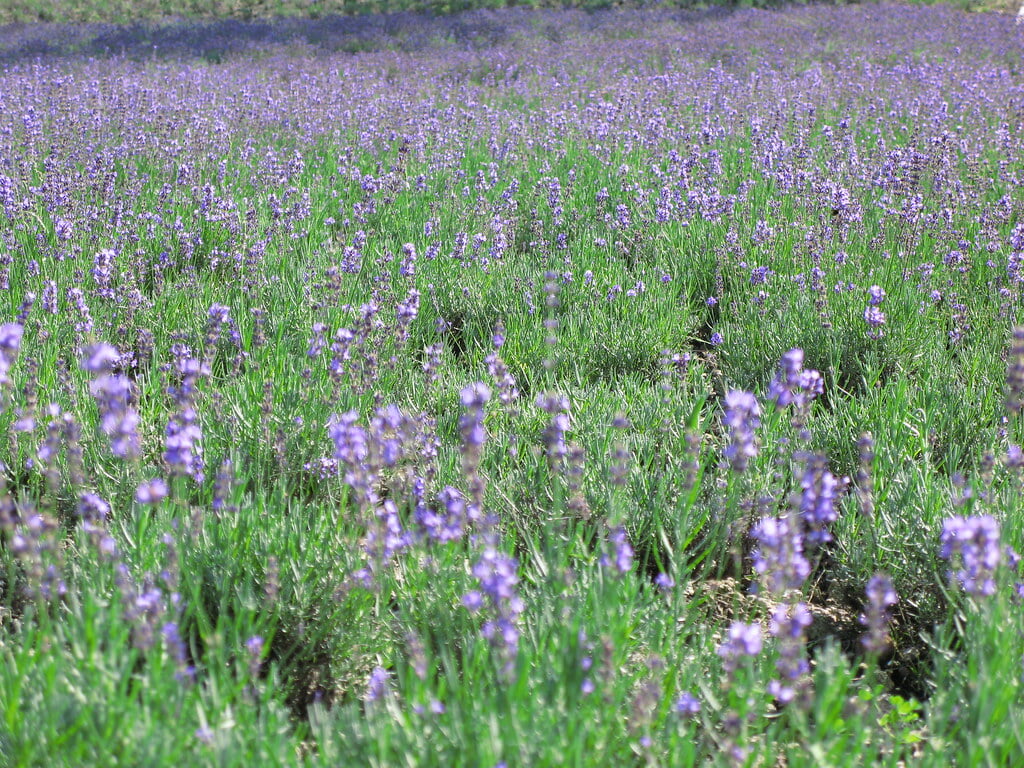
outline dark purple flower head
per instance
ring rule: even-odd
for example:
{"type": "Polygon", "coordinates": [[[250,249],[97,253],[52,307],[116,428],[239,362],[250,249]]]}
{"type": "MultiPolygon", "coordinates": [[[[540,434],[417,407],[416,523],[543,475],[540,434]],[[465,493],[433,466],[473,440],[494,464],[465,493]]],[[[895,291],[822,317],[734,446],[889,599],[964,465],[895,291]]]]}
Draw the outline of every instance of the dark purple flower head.
{"type": "Polygon", "coordinates": [[[879,307],[886,295],[884,290],[878,286],[873,286],[868,289],[868,305],[865,309],[863,317],[865,322],[869,328],[869,337],[874,338],[880,338],[883,334],[882,328],[886,323],[886,315],[879,307]]]}
{"type": "Polygon", "coordinates": [[[606,555],[602,558],[602,565],[606,566],[613,564],[619,574],[628,573],[632,568],[634,551],[627,537],[625,529],[620,526],[612,530],[608,538],[612,549],[611,558],[606,555]]]}
{"type": "Polygon", "coordinates": [[[132,459],[138,457],[141,452],[140,439],[137,430],[140,419],[138,413],[130,404],[132,393],[132,383],[126,376],[102,373],[90,385],[90,390],[97,403],[100,414],[100,429],[111,439],[111,449],[116,457],[132,459]]]}
{"type": "Polygon", "coordinates": [[[78,513],[81,518],[93,522],[100,522],[106,520],[110,513],[110,506],[104,499],[94,493],[86,492],[81,495],[78,508],[78,513]]]}
{"type": "Polygon", "coordinates": [[[486,439],[486,430],[484,426],[484,407],[490,398],[491,390],[481,381],[462,389],[460,393],[460,400],[464,409],[459,421],[464,446],[471,449],[479,449],[484,443],[486,439]]]}
{"type": "Polygon", "coordinates": [[[769,633],[772,637],[779,638],[799,639],[803,637],[805,630],[812,624],[812,616],[805,603],[798,603],[792,606],[781,604],[776,607],[769,622],[769,633]]]}
{"type": "Polygon", "coordinates": [[[524,604],[516,589],[518,584],[517,561],[498,551],[494,546],[488,545],[484,549],[479,560],[474,565],[472,571],[479,583],[481,590],[474,590],[463,596],[463,603],[472,613],[481,610],[487,604],[489,617],[481,627],[481,634],[502,653],[505,663],[503,669],[506,674],[511,673],[518,651],[519,631],[518,627],[519,617],[524,608],[524,604]]]}
{"type": "Polygon", "coordinates": [[[778,678],[769,682],[768,691],[780,705],[786,705],[794,701],[799,693],[808,693],[810,667],[806,652],[805,632],[812,622],[812,616],[806,605],[802,602],[791,605],[781,603],[773,611],[769,624],[769,634],[777,640],[778,656],[776,662],[778,678]]]}

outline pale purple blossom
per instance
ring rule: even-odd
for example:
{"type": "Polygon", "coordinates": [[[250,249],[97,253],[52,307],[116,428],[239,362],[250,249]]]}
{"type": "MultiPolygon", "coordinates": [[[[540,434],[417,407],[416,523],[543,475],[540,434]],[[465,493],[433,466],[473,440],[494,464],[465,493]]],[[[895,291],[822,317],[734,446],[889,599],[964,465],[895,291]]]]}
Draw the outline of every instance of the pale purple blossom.
{"type": "Polygon", "coordinates": [[[735,621],[729,626],[727,639],[720,644],[716,652],[722,659],[728,673],[734,672],[740,660],[744,657],[753,657],[759,655],[762,649],[762,630],[758,624],[751,624],[735,621]]]}
{"type": "Polygon", "coordinates": [[[168,494],[168,488],[166,482],[161,478],[155,478],[147,481],[144,481],[137,486],[134,498],[138,504],[152,505],[159,503],[168,494]]]}
{"type": "Polygon", "coordinates": [[[991,515],[972,517],[953,517],[946,520],[940,538],[941,545],[940,557],[950,561],[953,566],[950,576],[959,583],[967,594],[979,596],[990,596],[996,592],[996,572],[1002,558],[999,524],[991,515]]]}
{"type": "Polygon", "coordinates": [[[760,407],[754,395],[748,392],[733,390],[725,396],[725,412],[722,423],[729,429],[729,441],[724,451],[724,455],[729,461],[733,469],[739,472],[745,471],[750,460],[758,455],[758,448],[754,431],[760,424],[760,407]]]}
{"type": "Polygon", "coordinates": [[[889,626],[891,619],[891,609],[899,600],[891,580],[886,574],[878,573],[869,580],[866,588],[867,604],[865,612],[860,618],[860,623],[867,628],[867,632],[861,639],[867,653],[880,654],[888,648],[890,643],[889,626]]]}

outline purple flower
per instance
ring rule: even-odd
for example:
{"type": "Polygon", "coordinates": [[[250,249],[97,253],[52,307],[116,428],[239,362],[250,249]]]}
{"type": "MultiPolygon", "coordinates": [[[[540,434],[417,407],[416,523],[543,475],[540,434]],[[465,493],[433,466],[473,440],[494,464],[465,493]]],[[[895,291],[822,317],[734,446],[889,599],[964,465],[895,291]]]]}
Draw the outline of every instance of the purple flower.
{"type": "Polygon", "coordinates": [[[726,668],[730,673],[734,671],[740,659],[745,656],[750,657],[757,656],[762,650],[762,635],[760,626],[756,624],[746,624],[738,621],[731,624],[728,631],[728,638],[720,644],[717,653],[723,660],[726,668]]]}
{"type": "Polygon", "coordinates": [[[190,476],[198,482],[202,482],[203,477],[200,441],[203,433],[196,422],[197,415],[193,409],[187,408],[169,420],[166,429],[164,459],[173,474],[190,476]]]}
{"type": "Polygon", "coordinates": [[[478,590],[471,590],[471,591],[462,596],[462,603],[471,613],[475,613],[483,607],[484,601],[483,594],[478,590]]]}
{"type": "Polygon", "coordinates": [[[800,589],[810,573],[810,564],[804,555],[802,538],[788,516],[780,517],[770,517],[766,516],[752,529],[751,536],[759,544],[753,551],[754,570],[761,576],[764,585],[770,593],[780,595],[789,589],[800,589]]]}
{"type": "Polygon", "coordinates": [[[784,354],[781,359],[779,372],[771,383],[768,397],[775,402],[776,406],[782,408],[794,403],[798,411],[804,410],[809,403],[823,392],[823,380],[821,374],[814,370],[803,370],[804,351],[796,347],[784,354]]]}
{"type": "Polygon", "coordinates": [[[5,323],[0,326],[0,355],[5,356],[9,358],[12,354],[16,354],[20,348],[24,330],[23,326],[17,323],[5,323]]]}
{"type": "Polygon", "coordinates": [[[769,683],[768,690],[781,705],[788,704],[796,698],[797,693],[806,690],[810,666],[806,656],[804,632],[812,624],[812,617],[805,603],[798,603],[794,605],[779,604],[774,610],[769,623],[769,634],[778,641],[778,657],[776,661],[776,669],[779,674],[779,678],[769,683]]]}
{"type": "Polygon", "coordinates": [[[116,348],[109,344],[102,342],[89,347],[86,351],[86,356],[81,363],[81,368],[86,371],[92,373],[105,373],[110,371],[115,363],[119,362],[120,358],[120,354],[116,348]]]}
{"type": "Polygon", "coordinates": [[[609,536],[609,541],[612,546],[612,559],[607,556],[602,557],[602,565],[607,566],[613,561],[615,569],[621,574],[628,573],[632,568],[634,552],[627,538],[626,532],[623,527],[619,526],[614,529],[609,536]]]}
{"type": "Polygon", "coordinates": [[[675,587],[675,583],[674,578],[663,572],[656,575],[654,582],[658,589],[662,591],[667,591],[675,587]]]}
{"type": "Polygon", "coordinates": [[[323,323],[317,322],[312,325],[313,336],[310,340],[307,352],[307,356],[314,358],[318,356],[326,347],[326,336],[327,326],[323,323]]]}
{"type": "Polygon", "coordinates": [[[154,479],[142,482],[138,486],[135,493],[135,499],[137,503],[150,505],[159,503],[168,494],[168,488],[166,482],[161,478],[154,478],[154,479]]]}
{"type": "Polygon", "coordinates": [[[505,660],[504,671],[510,673],[517,655],[519,638],[518,619],[525,606],[516,589],[518,583],[517,562],[488,544],[473,567],[473,573],[480,585],[480,590],[467,593],[463,598],[464,605],[473,612],[482,609],[486,599],[490,617],[481,628],[481,634],[496,648],[500,651],[505,660]]]}
{"type": "Polygon", "coordinates": [[[1007,447],[1007,451],[1004,460],[1005,465],[1009,468],[1018,470],[1024,468],[1024,451],[1019,444],[1011,444],[1007,447]]]}
{"type": "Polygon", "coordinates": [[[733,390],[725,396],[725,413],[723,423],[729,430],[729,442],[724,452],[733,469],[740,472],[745,471],[751,458],[756,457],[758,450],[753,430],[760,425],[760,408],[754,395],[748,392],[733,390]]]}
{"type": "Polygon", "coordinates": [[[886,294],[880,286],[873,286],[867,290],[869,295],[868,305],[865,309],[863,317],[870,330],[868,335],[872,338],[880,338],[883,334],[882,327],[886,322],[886,315],[878,308],[886,294]]]}
{"type": "Polygon", "coordinates": [[[804,473],[801,481],[800,512],[809,544],[817,545],[829,542],[832,538],[827,528],[837,519],[836,500],[846,487],[847,478],[837,479],[827,468],[827,458],[817,454],[812,454],[807,457],[804,473]]]}
{"type": "Polygon", "coordinates": [[[338,416],[333,416],[328,424],[328,433],[335,447],[334,457],[350,466],[355,466],[366,460],[369,453],[366,430],[357,424],[360,415],[355,409],[338,416]]]}
{"type": "MultiPolygon", "coordinates": [[[[9,371],[13,365],[19,351],[23,335],[23,326],[15,323],[0,324],[0,389],[10,384],[9,371]]],[[[0,400],[0,410],[4,408],[4,403],[0,400]]]]}
{"type": "Polygon", "coordinates": [[[120,458],[135,459],[141,451],[140,439],[138,434],[139,416],[136,410],[129,405],[132,393],[131,382],[126,376],[103,373],[90,384],[90,391],[97,403],[100,414],[100,429],[111,439],[111,449],[114,455],[120,458]]]}
{"type": "Polygon", "coordinates": [[[899,601],[891,580],[887,575],[879,573],[873,576],[867,584],[866,591],[868,602],[865,614],[860,617],[860,621],[868,630],[862,639],[866,652],[879,655],[889,647],[889,630],[888,626],[891,619],[891,608],[899,601]]]}
{"type": "Polygon", "coordinates": [[[1002,557],[999,524],[991,515],[973,517],[953,517],[945,521],[940,539],[941,544],[940,557],[955,562],[959,561],[960,567],[951,572],[950,576],[958,580],[967,594],[990,596],[996,591],[995,574],[1002,557]]]}
{"type": "Polygon", "coordinates": [[[447,542],[457,540],[464,536],[469,522],[469,509],[464,496],[459,490],[451,486],[445,486],[438,494],[438,501],[443,509],[443,515],[424,505],[420,505],[417,509],[418,520],[430,538],[440,542],[447,542]]]}
{"type": "Polygon", "coordinates": [[[696,716],[701,710],[701,702],[692,694],[688,692],[684,692],[675,701],[673,707],[675,712],[685,718],[690,718],[696,716]]]}
{"type": "Polygon", "coordinates": [[[390,687],[391,675],[388,671],[378,665],[372,671],[368,680],[365,698],[366,702],[374,702],[379,701],[386,697],[390,692],[390,687]]]}
{"type": "Polygon", "coordinates": [[[177,668],[174,678],[180,682],[191,682],[195,680],[196,668],[188,663],[188,649],[181,635],[178,624],[174,622],[166,622],[161,629],[161,633],[167,646],[176,662],[177,668]]]}
{"type": "Polygon", "coordinates": [[[536,399],[536,405],[547,413],[551,415],[551,420],[545,428],[542,436],[546,447],[549,461],[555,466],[559,466],[568,452],[566,436],[570,426],[570,421],[568,413],[570,405],[568,398],[562,395],[546,394],[539,394],[536,399]]]}
{"type": "Polygon", "coordinates": [[[245,643],[245,647],[249,655],[249,664],[248,666],[250,677],[256,678],[260,672],[261,662],[261,658],[265,643],[264,639],[261,636],[255,635],[247,639],[245,643]]]}
{"type": "Polygon", "coordinates": [[[484,406],[490,398],[491,392],[488,386],[480,381],[462,389],[460,393],[460,400],[464,409],[463,413],[460,419],[460,430],[465,446],[481,447],[486,439],[486,431],[483,425],[484,415],[484,406]]]}

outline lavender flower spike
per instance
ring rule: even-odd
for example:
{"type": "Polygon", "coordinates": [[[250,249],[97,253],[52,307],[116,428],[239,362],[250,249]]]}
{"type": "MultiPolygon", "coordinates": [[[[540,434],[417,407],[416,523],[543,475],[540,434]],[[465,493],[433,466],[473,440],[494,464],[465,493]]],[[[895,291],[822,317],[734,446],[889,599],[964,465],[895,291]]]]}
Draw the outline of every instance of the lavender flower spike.
{"type": "MultiPolygon", "coordinates": [[[[20,348],[24,327],[16,323],[0,324],[0,387],[4,387],[12,383],[8,375],[20,348]]],[[[2,409],[2,403],[0,403],[0,409],[2,409]]]]}
{"type": "Polygon", "coordinates": [[[953,561],[959,560],[960,568],[950,572],[950,576],[960,583],[967,594],[989,596],[996,592],[995,574],[1001,560],[1000,536],[999,523],[990,515],[974,517],[954,517],[946,520],[940,538],[941,544],[940,557],[953,561]]]}
{"type": "Polygon", "coordinates": [[[860,617],[860,623],[868,629],[862,640],[866,652],[873,654],[881,654],[889,647],[890,641],[889,629],[888,625],[891,619],[891,609],[899,600],[891,580],[886,574],[878,573],[869,580],[866,589],[868,603],[865,614],[860,617]]]}
{"type": "Polygon", "coordinates": [[[768,396],[780,409],[792,404],[800,411],[804,410],[812,400],[823,393],[823,380],[820,372],[813,370],[803,370],[804,352],[798,348],[794,348],[783,355],[780,362],[780,370],[771,383],[768,396]]]}
{"type": "Polygon", "coordinates": [[[750,459],[757,456],[758,450],[754,433],[754,429],[760,425],[760,408],[754,395],[746,391],[732,390],[725,396],[725,414],[722,423],[729,428],[729,443],[724,452],[733,469],[739,472],[745,471],[750,459]]]}
{"type": "Polygon", "coordinates": [[[762,651],[762,636],[761,627],[757,624],[747,624],[740,622],[734,622],[729,626],[728,639],[721,643],[717,651],[718,655],[723,659],[726,669],[730,674],[735,670],[740,658],[757,656],[762,651]]]}

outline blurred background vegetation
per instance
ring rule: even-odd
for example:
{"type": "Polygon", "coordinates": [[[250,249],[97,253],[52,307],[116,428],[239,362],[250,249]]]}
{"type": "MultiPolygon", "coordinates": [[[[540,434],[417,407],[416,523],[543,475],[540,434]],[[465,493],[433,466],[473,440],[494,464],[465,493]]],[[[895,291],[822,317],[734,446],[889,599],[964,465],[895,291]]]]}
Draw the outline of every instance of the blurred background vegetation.
{"type": "MultiPolygon", "coordinates": [[[[712,7],[778,7],[794,3],[775,0],[5,0],[0,6],[0,24],[45,22],[66,23],[88,22],[126,24],[170,18],[225,18],[248,19],[279,17],[319,17],[329,15],[353,15],[379,13],[413,12],[444,14],[477,9],[495,9],[515,6],[533,8],[570,8],[593,10],[646,7],[698,9],[712,7]]],[[[963,10],[1017,13],[1018,0],[940,0],[963,10]]],[[[937,0],[910,0],[915,4],[933,4],[937,0]]]]}

